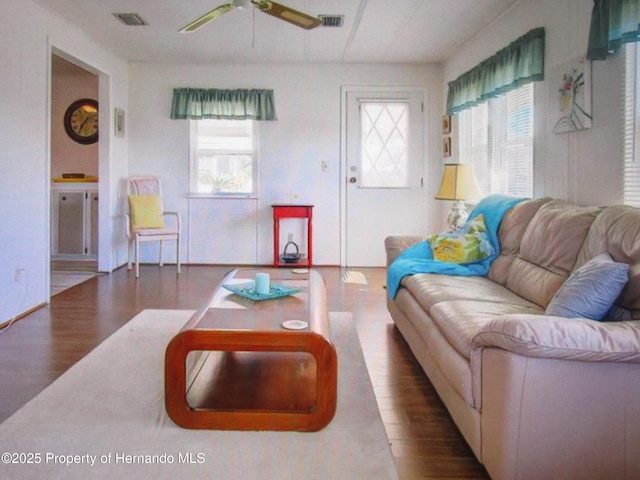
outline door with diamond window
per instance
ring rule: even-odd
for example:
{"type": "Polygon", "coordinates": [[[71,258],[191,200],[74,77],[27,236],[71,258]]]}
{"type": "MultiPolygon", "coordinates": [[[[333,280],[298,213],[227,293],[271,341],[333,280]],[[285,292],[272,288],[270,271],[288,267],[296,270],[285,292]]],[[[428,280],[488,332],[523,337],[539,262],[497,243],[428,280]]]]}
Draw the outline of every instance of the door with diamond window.
{"type": "Polygon", "coordinates": [[[386,262],[384,247],[384,237],[393,234],[420,235],[424,224],[425,200],[423,196],[423,147],[422,92],[410,91],[388,93],[347,91],[346,148],[346,234],[345,245],[347,266],[384,266],[386,262]]]}

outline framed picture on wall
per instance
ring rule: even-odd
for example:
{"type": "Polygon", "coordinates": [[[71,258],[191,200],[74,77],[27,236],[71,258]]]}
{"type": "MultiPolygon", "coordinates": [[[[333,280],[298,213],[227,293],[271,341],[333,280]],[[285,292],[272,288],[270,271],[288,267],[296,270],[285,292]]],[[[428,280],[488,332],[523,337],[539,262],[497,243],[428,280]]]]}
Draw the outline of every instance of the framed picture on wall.
{"type": "Polygon", "coordinates": [[[451,131],[451,117],[450,115],[446,115],[442,117],[442,134],[449,134],[451,131]]]}
{"type": "Polygon", "coordinates": [[[447,158],[451,156],[451,137],[447,136],[443,138],[443,157],[447,158]]]}
{"type": "Polygon", "coordinates": [[[125,123],[125,115],[124,110],[119,108],[114,108],[114,135],[117,137],[124,137],[125,123]]]}
{"type": "Polygon", "coordinates": [[[554,133],[558,134],[578,131],[592,128],[592,99],[591,82],[592,78],[591,69],[591,61],[580,58],[575,58],[552,70],[549,77],[553,79],[549,87],[549,113],[554,133]]]}

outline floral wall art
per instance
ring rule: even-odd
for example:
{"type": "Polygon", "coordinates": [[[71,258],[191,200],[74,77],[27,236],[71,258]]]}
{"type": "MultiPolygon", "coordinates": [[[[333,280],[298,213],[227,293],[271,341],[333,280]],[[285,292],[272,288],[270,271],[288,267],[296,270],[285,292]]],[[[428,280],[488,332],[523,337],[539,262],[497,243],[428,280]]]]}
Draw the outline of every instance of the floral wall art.
{"type": "Polygon", "coordinates": [[[551,124],[555,133],[567,133],[590,128],[592,124],[591,85],[591,61],[583,59],[576,59],[556,69],[551,76],[550,87],[550,112],[554,117],[551,124]]]}

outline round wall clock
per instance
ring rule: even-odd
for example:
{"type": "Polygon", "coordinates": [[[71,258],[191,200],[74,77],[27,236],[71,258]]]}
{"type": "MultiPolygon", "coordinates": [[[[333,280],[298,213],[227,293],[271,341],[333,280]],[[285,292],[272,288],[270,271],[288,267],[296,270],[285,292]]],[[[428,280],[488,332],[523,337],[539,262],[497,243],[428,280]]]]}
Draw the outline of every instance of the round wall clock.
{"type": "Polygon", "coordinates": [[[81,99],[72,103],[67,109],[64,116],[64,128],[69,137],[78,143],[86,145],[94,143],[98,141],[98,102],[91,99],[81,99]]]}

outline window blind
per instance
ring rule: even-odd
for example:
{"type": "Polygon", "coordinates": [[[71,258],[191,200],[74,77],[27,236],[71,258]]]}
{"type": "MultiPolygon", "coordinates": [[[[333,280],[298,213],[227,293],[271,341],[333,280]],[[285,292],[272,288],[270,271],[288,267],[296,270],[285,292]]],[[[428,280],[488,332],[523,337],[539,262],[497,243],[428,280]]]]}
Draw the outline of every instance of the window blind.
{"type": "Polygon", "coordinates": [[[489,122],[489,102],[486,102],[464,111],[459,114],[459,139],[461,163],[471,163],[481,192],[487,194],[491,191],[490,174],[491,126],[489,122]]]}
{"type": "Polygon", "coordinates": [[[197,139],[197,144],[196,148],[201,151],[214,151],[217,153],[253,153],[253,126],[251,120],[219,120],[217,121],[197,121],[193,123],[197,139]]]}
{"type": "Polygon", "coordinates": [[[640,83],[638,79],[638,56],[640,52],[635,43],[625,45],[624,49],[625,61],[625,67],[623,87],[623,108],[624,122],[623,135],[624,143],[623,147],[624,157],[624,173],[623,200],[625,204],[640,207],[640,156],[640,133],[638,129],[640,125],[640,111],[638,99],[640,98],[640,83]]]}
{"type": "Polygon", "coordinates": [[[502,173],[499,190],[510,195],[528,197],[532,196],[533,190],[533,84],[513,91],[506,95],[497,102],[498,109],[504,109],[504,112],[499,112],[497,116],[507,124],[499,130],[501,137],[497,141],[498,148],[501,150],[499,156],[501,163],[499,168],[502,173]]]}
{"type": "Polygon", "coordinates": [[[533,193],[533,84],[528,84],[504,95],[459,113],[460,147],[460,162],[473,164],[476,177],[480,188],[485,195],[499,193],[530,198],[533,193]]]}

